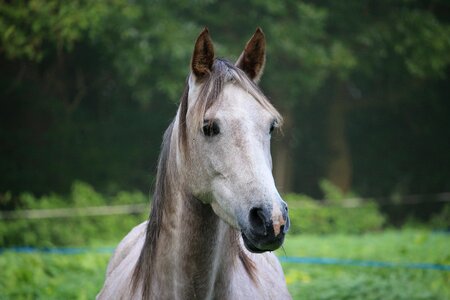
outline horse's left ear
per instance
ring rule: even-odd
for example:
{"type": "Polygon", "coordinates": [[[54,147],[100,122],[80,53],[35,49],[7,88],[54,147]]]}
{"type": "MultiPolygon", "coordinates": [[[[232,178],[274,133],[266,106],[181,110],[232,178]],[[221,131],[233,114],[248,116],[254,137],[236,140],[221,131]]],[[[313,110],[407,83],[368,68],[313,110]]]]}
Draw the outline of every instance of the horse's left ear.
{"type": "Polygon", "coordinates": [[[252,37],[246,45],[244,50],[238,59],[235,65],[246,73],[248,77],[254,81],[254,82],[258,82],[263,72],[264,67],[265,63],[265,36],[262,30],[258,27],[256,31],[252,37]]]}

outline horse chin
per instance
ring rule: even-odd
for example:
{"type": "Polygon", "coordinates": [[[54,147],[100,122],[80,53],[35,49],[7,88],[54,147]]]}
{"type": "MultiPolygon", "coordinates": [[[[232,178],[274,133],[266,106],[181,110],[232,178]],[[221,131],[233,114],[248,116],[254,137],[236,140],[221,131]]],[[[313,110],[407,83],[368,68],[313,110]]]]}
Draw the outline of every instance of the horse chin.
{"type": "Polygon", "coordinates": [[[269,250],[264,250],[260,249],[251,242],[249,238],[243,233],[242,232],[242,236],[243,238],[244,244],[247,250],[253,253],[263,253],[269,250]]]}

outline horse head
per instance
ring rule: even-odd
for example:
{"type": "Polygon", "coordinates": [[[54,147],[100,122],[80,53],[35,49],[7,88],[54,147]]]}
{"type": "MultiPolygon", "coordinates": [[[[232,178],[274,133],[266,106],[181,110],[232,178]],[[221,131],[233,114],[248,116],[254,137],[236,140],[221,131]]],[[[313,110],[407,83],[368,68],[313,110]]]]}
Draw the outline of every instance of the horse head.
{"type": "Polygon", "coordinates": [[[272,161],[270,151],[271,132],[282,123],[282,118],[256,85],[262,74],[265,62],[265,38],[263,32],[258,28],[235,64],[222,59],[215,58],[213,43],[206,28],[199,36],[194,48],[186,98],[182,103],[178,115],[178,122],[184,137],[180,144],[181,154],[178,160],[183,166],[186,185],[192,195],[205,204],[210,204],[216,214],[227,223],[241,232],[245,246],[249,251],[257,253],[274,250],[281,246],[289,226],[288,209],[277,190],[272,173],[272,161]]]}

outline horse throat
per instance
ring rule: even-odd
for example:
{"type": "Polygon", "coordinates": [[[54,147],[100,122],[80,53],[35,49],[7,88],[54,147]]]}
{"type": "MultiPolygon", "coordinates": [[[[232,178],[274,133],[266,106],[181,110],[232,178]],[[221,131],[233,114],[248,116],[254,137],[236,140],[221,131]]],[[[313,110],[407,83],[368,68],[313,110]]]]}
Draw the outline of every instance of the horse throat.
{"type": "Polygon", "coordinates": [[[155,270],[156,277],[165,272],[164,281],[159,283],[163,286],[169,287],[181,298],[195,299],[226,298],[226,286],[230,281],[230,275],[238,257],[237,233],[214,213],[210,205],[206,204],[191,196],[186,196],[173,199],[176,203],[170,214],[165,215],[163,219],[164,224],[158,241],[159,257],[165,257],[168,261],[160,263],[161,270],[155,270]],[[167,251],[171,254],[163,255],[167,251]]]}

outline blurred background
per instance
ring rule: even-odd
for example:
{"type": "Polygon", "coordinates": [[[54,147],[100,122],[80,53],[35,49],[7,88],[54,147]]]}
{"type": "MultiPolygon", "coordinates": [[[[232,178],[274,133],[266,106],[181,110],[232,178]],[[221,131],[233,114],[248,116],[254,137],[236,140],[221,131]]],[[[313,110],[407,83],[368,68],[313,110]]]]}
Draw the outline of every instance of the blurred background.
{"type": "Polygon", "coordinates": [[[0,245],[0,299],[70,298],[90,300],[100,288],[109,253],[98,252],[99,247],[113,247],[133,226],[146,219],[162,134],[174,116],[189,68],[194,41],[204,25],[210,29],[217,55],[235,61],[258,25],[265,31],[267,42],[267,64],[260,86],[286,119],[282,132],[273,136],[272,152],[277,185],[291,207],[292,229],[281,257],[313,257],[381,261],[400,264],[392,268],[333,265],[283,263],[290,290],[295,299],[449,299],[450,272],[432,269],[407,269],[408,263],[425,263],[447,267],[450,263],[450,240],[447,234],[450,224],[450,4],[447,0],[247,1],[142,1],[122,0],[80,1],[29,0],[0,2],[0,245]],[[95,247],[85,253],[53,253],[54,247],[95,247]]]}

